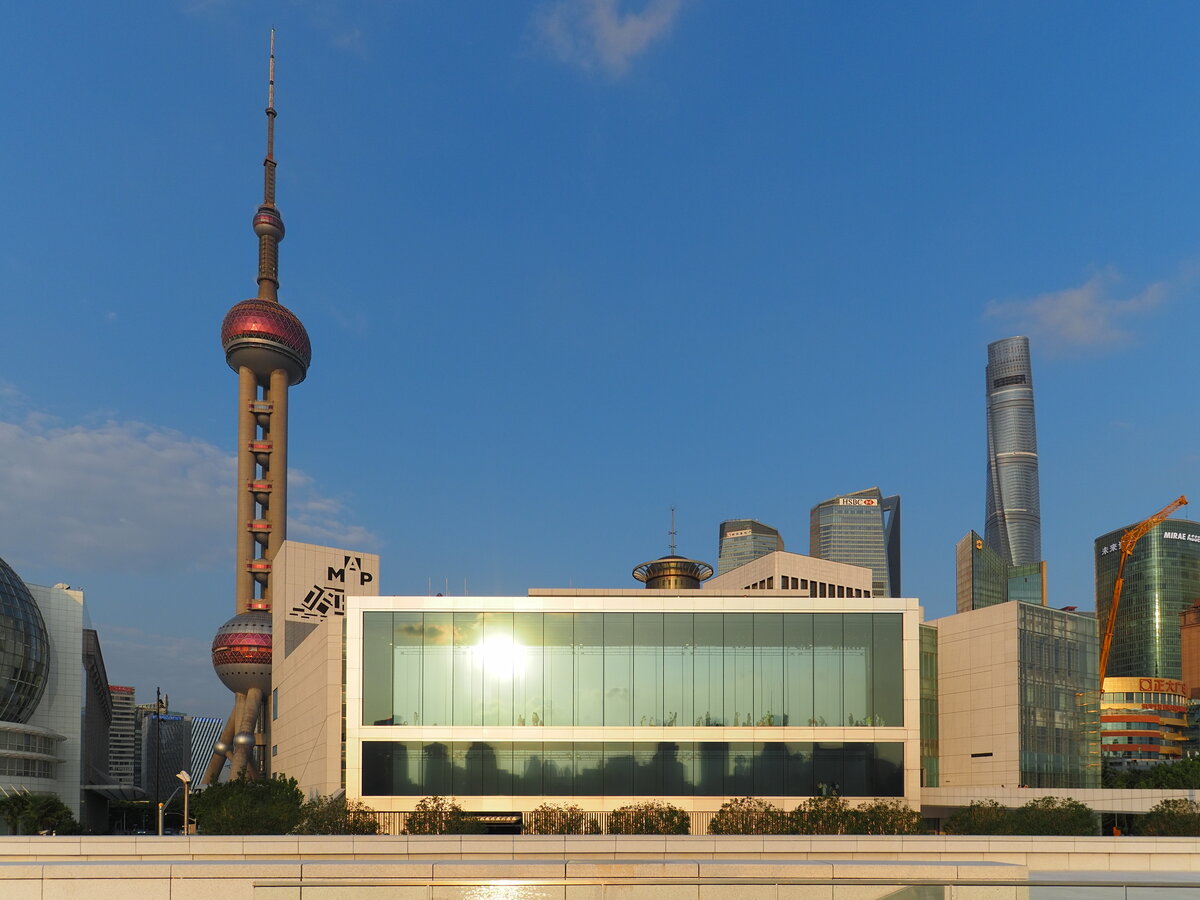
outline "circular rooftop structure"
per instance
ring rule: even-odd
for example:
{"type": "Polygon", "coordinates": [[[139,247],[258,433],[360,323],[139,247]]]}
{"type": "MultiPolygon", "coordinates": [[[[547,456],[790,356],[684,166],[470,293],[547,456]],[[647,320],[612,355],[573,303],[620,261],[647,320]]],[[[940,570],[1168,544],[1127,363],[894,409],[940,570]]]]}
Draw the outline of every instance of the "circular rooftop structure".
{"type": "Polygon", "coordinates": [[[273,370],[282,369],[288,372],[290,385],[294,385],[304,380],[311,358],[311,346],[309,337],[303,325],[295,314],[276,301],[259,298],[251,298],[234,305],[225,316],[221,329],[221,341],[230,367],[236,372],[243,366],[248,367],[261,380],[268,378],[273,370]]]}
{"type": "Polygon", "coordinates": [[[640,565],[633,570],[633,578],[643,582],[648,589],[687,590],[699,590],[701,582],[713,575],[713,568],[706,563],[675,555],[669,555],[640,565]]]}
{"type": "Polygon", "coordinates": [[[38,606],[24,583],[4,560],[0,559],[0,722],[26,723],[33,712],[46,688],[49,666],[49,648],[46,627],[38,606]]]}

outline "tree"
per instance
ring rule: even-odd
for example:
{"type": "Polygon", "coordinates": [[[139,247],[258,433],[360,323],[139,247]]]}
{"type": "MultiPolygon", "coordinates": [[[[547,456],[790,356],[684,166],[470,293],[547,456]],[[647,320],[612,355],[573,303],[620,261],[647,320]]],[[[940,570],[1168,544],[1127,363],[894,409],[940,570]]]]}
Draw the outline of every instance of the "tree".
{"type": "Polygon", "coordinates": [[[191,801],[191,808],[195,816],[198,834],[288,834],[299,825],[303,797],[295,779],[278,774],[270,778],[256,780],[240,778],[223,783],[213,784],[196,794],[191,801]]]}
{"type": "Polygon", "coordinates": [[[539,835],[565,835],[600,834],[599,825],[579,806],[544,803],[527,815],[524,821],[524,833],[539,835]]]}
{"type": "Polygon", "coordinates": [[[1104,770],[1104,786],[1116,788],[1152,789],[1200,789],[1200,758],[1188,758],[1172,762],[1155,764],[1144,768],[1136,769],[1104,770]]]}
{"type": "Polygon", "coordinates": [[[851,810],[853,833],[873,835],[896,835],[925,833],[920,813],[898,799],[874,801],[851,810]]]}
{"type": "Polygon", "coordinates": [[[1025,835],[1097,835],[1098,823],[1096,815],[1090,808],[1074,799],[1047,796],[1031,800],[1013,812],[1013,833],[1025,835]]]}
{"type": "Polygon", "coordinates": [[[685,810],[661,801],[647,801],[615,809],[609,816],[607,831],[611,834],[640,835],[682,835],[690,833],[690,817],[685,810]]]}
{"type": "Polygon", "coordinates": [[[852,833],[855,826],[853,812],[842,797],[836,795],[811,797],[796,807],[790,815],[792,833],[801,834],[837,834],[852,833]]]}
{"type": "Polygon", "coordinates": [[[403,833],[412,835],[421,834],[475,834],[484,833],[485,827],[476,817],[466,813],[454,799],[438,796],[430,796],[419,801],[413,811],[407,814],[403,833]]]}
{"type": "Polygon", "coordinates": [[[349,800],[344,796],[318,796],[303,803],[300,812],[300,820],[292,833],[309,835],[362,834],[377,834],[379,829],[378,818],[373,810],[358,800],[349,800]]]}
{"type": "Polygon", "coordinates": [[[1182,798],[1164,799],[1153,807],[1148,814],[1139,818],[1137,822],[1137,834],[1149,836],[1200,836],[1200,804],[1191,800],[1182,798]]]}
{"type": "Polygon", "coordinates": [[[943,830],[948,834],[1001,835],[1014,833],[1014,812],[993,800],[973,801],[969,806],[959,809],[948,818],[943,825],[943,830]]]}
{"type": "Polygon", "coordinates": [[[11,833],[16,835],[53,834],[79,834],[80,827],[70,810],[56,795],[22,792],[0,798],[0,818],[4,819],[11,833]]]}
{"type": "Polygon", "coordinates": [[[710,834],[735,835],[775,834],[786,833],[789,829],[788,815],[783,810],[758,798],[744,797],[727,800],[710,820],[708,830],[710,834]]]}

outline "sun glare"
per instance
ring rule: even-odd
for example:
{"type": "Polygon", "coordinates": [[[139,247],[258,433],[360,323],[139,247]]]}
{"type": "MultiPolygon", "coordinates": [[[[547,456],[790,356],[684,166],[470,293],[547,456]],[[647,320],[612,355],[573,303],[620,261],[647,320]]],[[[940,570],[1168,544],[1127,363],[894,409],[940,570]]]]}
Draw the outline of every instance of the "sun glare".
{"type": "Polygon", "coordinates": [[[511,677],[518,672],[523,671],[526,657],[526,648],[514,641],[511,637],[502,635],[487,638],[477,646],[476,651],[487,675],[495,677],[511,677]]]}

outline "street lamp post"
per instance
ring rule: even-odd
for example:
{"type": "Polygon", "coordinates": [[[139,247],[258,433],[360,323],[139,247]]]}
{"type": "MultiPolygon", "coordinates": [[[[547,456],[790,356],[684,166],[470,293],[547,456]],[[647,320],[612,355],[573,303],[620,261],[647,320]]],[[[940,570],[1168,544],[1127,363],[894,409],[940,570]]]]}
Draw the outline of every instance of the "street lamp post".
{"type": "Polygon", "coordinates": [[[190,834],[189,813],[189,803],[191,776],[186,770],[182,770],[175,776],[182,782],[183,792],[183,831],[184,835],[190,834]]]}

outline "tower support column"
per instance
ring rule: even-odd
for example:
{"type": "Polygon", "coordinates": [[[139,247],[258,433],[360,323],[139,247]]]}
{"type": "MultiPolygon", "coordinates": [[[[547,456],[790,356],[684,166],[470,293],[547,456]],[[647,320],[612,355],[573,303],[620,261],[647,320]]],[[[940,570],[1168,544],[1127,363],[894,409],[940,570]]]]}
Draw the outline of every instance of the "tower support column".
{"type": "Polygon", "coordinates": [[[257,397],[258,386],[256,376],[250,368],[243,366],[238,369],[239,386],[238,397],[237,432],[238,449],[237,458],[236,513],[236,612],[241,613],[248,611],[255,594],[253,574],[249,570],[249,565],[256,555],[254,537],[249,528],[249,524],[255,517],[255,501],[247,485],[255,478],[255,459],[250,447],[256,436],[257,423],[251,406],[257,397]]]}

